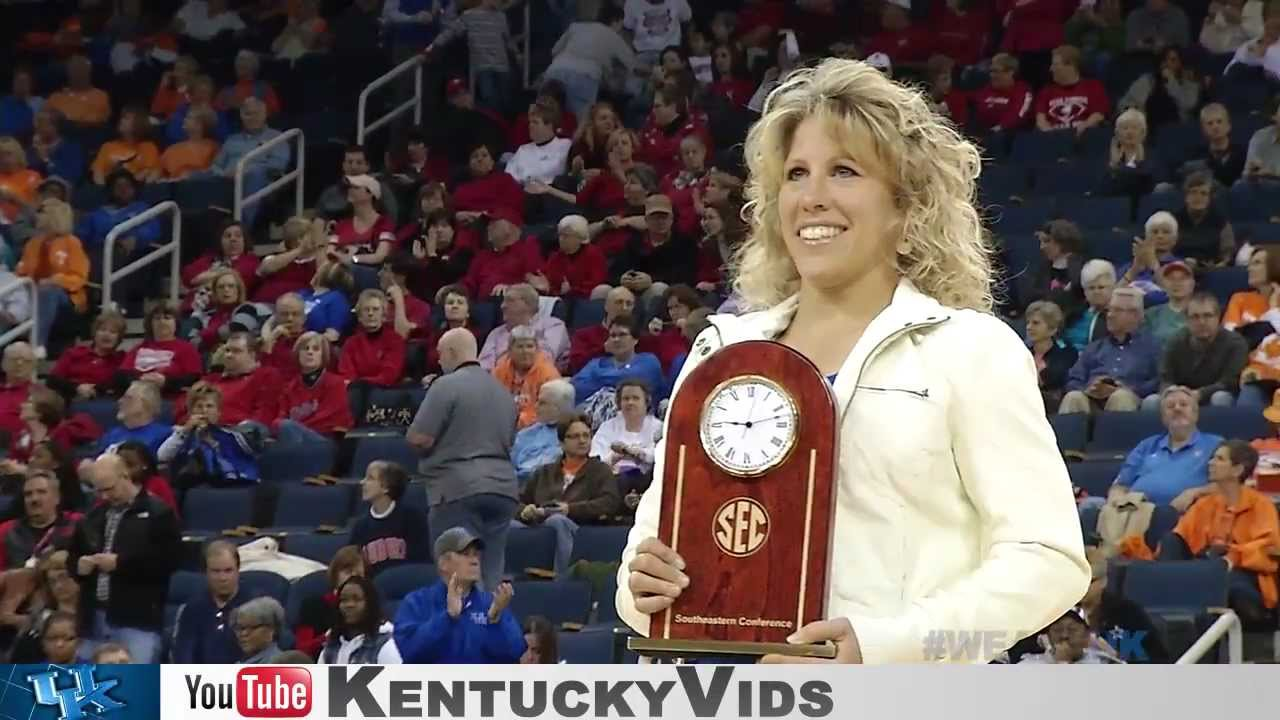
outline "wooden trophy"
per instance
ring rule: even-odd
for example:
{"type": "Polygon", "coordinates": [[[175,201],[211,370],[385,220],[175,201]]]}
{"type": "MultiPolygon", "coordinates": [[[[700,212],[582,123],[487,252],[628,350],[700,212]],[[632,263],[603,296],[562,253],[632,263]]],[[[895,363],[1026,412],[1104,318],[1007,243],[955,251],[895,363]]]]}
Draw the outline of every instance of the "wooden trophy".
{"type": "Polygon", "coordinates": [[[669,406],[659,538],[684,558],[690,584],[668,610],[651,616],[648,638],[630,638],[629,649],[642,654],[680,656],[762,655],[772,653],[834,658],[834,645],[792,645],[784,639],[807,623],[825,618],[837,468],[837,416],[833,394],[827,380],[807,358],[782,344],[769,341],[750,341],[724,346],[690,373],[669,406]]]}

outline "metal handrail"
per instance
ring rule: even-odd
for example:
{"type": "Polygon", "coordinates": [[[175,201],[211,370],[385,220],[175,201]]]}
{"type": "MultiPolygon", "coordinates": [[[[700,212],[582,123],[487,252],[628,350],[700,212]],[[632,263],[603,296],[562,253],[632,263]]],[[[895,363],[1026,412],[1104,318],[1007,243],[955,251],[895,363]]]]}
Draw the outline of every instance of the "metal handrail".
{"type": "Polygon", "coordinates": [[[38,331],[39,301],[36,283],[30,277],[15,276],[11,281],[0,287],[0,298],[7,296],[12,290],[24,285],[28,288],[31,296],[30,305],[31,311],[29,317],[15,325],[0,336],[0,346],[7,345],[25,333],[29,335],[30,344],[34,349],[38,344],[38,331]]]}
{"type": "Polygon", "coordinates": [[[424,57],[417,55],[407,60],[373,81],[362,90],[358,100],[356,144],[364,145],[367,135],[390,123],[411,109],[413,110],[415,126],[421,124],[422,114],[422,86],[424,57]],[[369,98],[374,91],[392,82],[409,71],[414,71],[414,90],[413,97],[398,105],[379,118],[371,122],[366,122],[366,114],[369,98]]]}
{"type": "Polygon", "coordinates": [[[104,246],[102,294],[104,310],[113,309],[112,292],[114,283],[167,256],[170,258],[170,271],[172,276],[170,286],[170,300],[176,305],[178,301],[180,280],[181,210],[175,201],[165,201],[114,227],[107,235],[104,246]],[[112,269],[116,240],[127,232],[166,213],[172,213],[171,238],[169,242],[156,248],[149,253],[118,270],[112,269]]]}
{"type": "Polygon", "coordinates": [[[1243,664],[1243,631],[1239,617],[1233,610],[1221,609],[1219,617],[1174,664],[1195,664],[1208,654],[1226,634],[1228,642],[1227,659],[1228,664],[1243,664]]]}
{"type": "Polygon", "coordinates": [[[241,221],[244,207],[251,203],[257,202],[295,180],[295,215],[301,215],[304,208],[304,191],[303,182],[305,167],[305,135],[300,129],[295,128],[283,132],[278,136],[246,153],[237,164],[234,179],[234,219],[241,221]],[[294,169],[247,197],[243,197],[245,171],[251,160],[281,144],[287,143],[296,137],[298,146],[294,159],[294,169]]]}

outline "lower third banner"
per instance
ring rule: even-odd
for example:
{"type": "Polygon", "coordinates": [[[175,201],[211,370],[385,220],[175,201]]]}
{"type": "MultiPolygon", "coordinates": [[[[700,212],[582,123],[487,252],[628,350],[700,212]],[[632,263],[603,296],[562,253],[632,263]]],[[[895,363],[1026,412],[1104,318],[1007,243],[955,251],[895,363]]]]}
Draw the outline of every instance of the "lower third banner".
{"type": "Polygon", "coordinates": [[[101,718],[105,720],[153,720],[160,717],[160,667],[155,665],[71,665],[32,664],[28,665],[0,665],[0,720],[80,720],[88,718],[101,718]]]}

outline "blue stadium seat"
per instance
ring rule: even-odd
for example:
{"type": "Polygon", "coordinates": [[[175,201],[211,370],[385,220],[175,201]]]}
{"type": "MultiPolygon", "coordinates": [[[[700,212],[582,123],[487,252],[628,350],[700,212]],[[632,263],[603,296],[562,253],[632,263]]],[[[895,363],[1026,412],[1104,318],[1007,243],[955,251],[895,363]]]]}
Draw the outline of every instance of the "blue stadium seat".
{"type": "Polygon", "coordinates": [[[350,476],[359,478],[363,477],[369,464],[375,460],[384,460],[394,462],[400,465],[411,474],[416,473],[420,456],[416,450],[411,447],[403,434],[395,431],[380,431],[376,433],[362,434],[357,436],[350,476]]]}
{"type": "Polygon", "coordinates": [[[566,622],[586,625],[588,620],[591,598],[591,585],[585,581],[573,580],[571,581],[539,582],[517,582],[511,604],[512,611],[521,623],[531,615],[543,615],[556,627],[566,622]]]}
{"type": "Polygon", "coordinates": [[[1040,166],[1033,169],[1034,183],[1034,192],[1038,195],[1064,195],[1071,196],[1073,201],[1096,189],[1099,185],[1101,170],[1097,164],[1087,159],[1075,162],[1063,163],[1059,162],[1040,166]]]}
{"type": "Polygon", "coordinates": [[[1096,160],[1107,157],[1114,134],[1114,127],[1108,123],[1085,130],[1079,140],[1079,152],[1086,158],[1096,160]]]}
{"type": "Polygon", "coordinates": [[[1125,597],[1150,611],[1200,612],[1213,607],[1227,607],[1228,570],[1225,563],[1219,560],[1194,560],[1181,562],[1135,562],[1130,564],[1125,574],[1123,593],[1125,597]]]}
{"type": "Polygon", "coordinates": [[[1020,197],[1026,195],[1028,187],[1028,172],[1024,166],[1016,165],[998,165],[988,164],[983,167],[979,180],[979,194],[983,203],[994,203],[1001,204],[1008,203],[1012,197],[1020,197]]]}
{"type": "Polygon", "coordinates": [[[82,182],[74,191],[70,200],[74,209],[83,213],[89,213],[96,210],[106,203],[107,198],[106,189],[90,182],[82,182]]]}
{"type": "Polygon", "coordinates": [[[555,540],[555,533],[550,527],[530,527],[526,528],[511,528],[507,540],[505,560],[505,571],[518,579],[525,577],[527,569],[538,569],[550,571],[554,568],[555,540]]]}
{"type": "Polygon", "coordinates": [[[616,574],[610,574],[595,593],[594,602],[596,612],[595,623],[600,624],[615,624],[619,620],[617,612],[616,602],[617,580],[616,574]]]}
{"type": "Polygon", "coordinates": [[[402,563],[378,572],[374,579],[375,585],[384,601],[392,600],[399,601],[411,593],[433,584],[439,580],[439,576],[434,565],[422,563],[402,563]]]}
{"type": "Polygon", "coordinates": [[[1012,163],[1026,167],[1040,166],[1056,162],[1060,159],[1072,157],[1075,153],[1075,133],[1071,131],[1058,131],[1050,132],[1032,131],[1018,134],[1014,139],[1011,155],[1012,163]]]}
{"type": "Polygon", "coordinates": [[[1205,406],[1200,408],[1199,428],[1205,432],[1216,434],[1225,438],[1250,440],[1269,437],[1273,434],[1270,424],[1257,409],[1243,407],[1223,407],[1205,406]]]}
{"type": "Polygon", "coordinates": [[[1184,206],[1183,194],[1177,190],[1168,190],[1166,191],[1156,191],[1141,197],[1138,204],[1137,221],[1142,224],[1154,213],[1160,211],[1176,212],[1184,206]]]}
{"type": "Polygon", "coordinates": [[[288,534],[284,541],[284,551],[289,554],[307,558],[327,565],[338,550],[349,543],[349,532],[329,533],[297,532],[288,534]]]}
{"type": "Polygon", "coordinates": [[[1166,535],[1173,531],[1176,526],[1180,516],[1178,512],[1171,506],[1165,505],[1156,505],[1149,526],[1143,538],[1149,548],[1155,550],[1166,535]]]}
{"type": "Polygon", "coordinates": [[[303,448],[284,446],[273,441],[259,457],[259,467],[261,476],[264,482],[284,483],[296,482],[306,477],[329,473],[334,466],[335,448],[331,443],[324,444],[316,443],[303,448]]]}
{"type": "Polygon", "coordinates": [[[1072,217],[1082,228],[1105,228],[1126,227],[1132,224],[1131,213],[1131,200],[1126,197],[1092,197],[1082,199],[1074,203],[1072,217]]]}
{"type": "Polygon", "coordinates": [[[1068,469],[1072,484],[1083,488],[1090,496],[1105,498],[1122,464],[1120,461],[1105,460],[1101,461],[1089,461],[1068,463],[1068,469]]]}
{"type": "Polygon", "coordinates": [[[354,486],[342,484],[327,486],[315,486],[299,484],[291,484],[281,487],[273,521],[274,527],[313,528],[321,525],[344,526],[350,517],[354,486]]]}
{"type": "Polygon", "coordinates": [[[251,595],[257,597],[270,597],[276,599],[282,606],[286,605],[291,584],[289,580],[277,573],[268,571],[256,571],[251,570],[240,572],[240,586],[251,595]]]}
{"type": "Polygon", "coordinates": [[[1087,454],[1092,458],[1111,457],[1122,458],[1141,441],[1153,435],[1161,434],[1165,432],[1157,413],[1132,412],[1103,412],[1097,416],[1093,437],[1087,447],[1087,454]]]}
{"type": "Polygon", "coordinates": [[[1002,236],[1007,237],[1015,235],[1030,235],[1040,228],[1055,215],[1051,204],[1047,202],[1034,202],[1021,205],[1011,205],[1000,207],[994,207],[989,210],[993,227],[1002,236]]]}
{"type": "Polygon", "coordinates": [[[254,488],[223,488],[197,487],[186,492],[183,504],[182,513],[185,529],[195,531],[219,531],[250,524],[252,519],[254,488]]]}
{"type": "Polygon", "coordinates": [[[1050,416],[1049,421],[1055,433],[1059,449],[1065,453],[1070,452],[1082,453],[1087,445],[1088,416],[1082,413],[1072,413],[1074,414],[1056,415],[1050,416]]]}
{"type": "Polygon", "coordinates": [[[575,299],[571,315],[571,331],[599,324],[603,322],[605,315],[604,300],[595,300],[575,299]]]}
{"type": "Polygon", "coordinates": [[[1217,298],[1224,308],[1234,292],[1248,289],[1247,267],[1233,267],[1215,269],[1210,271],[1199,278],[1197,289],[1211,293],[1217,298]]]}
{"type": "Polygon", "coordinates": [[[200,593],[206,591],[208,586],[204,572],[186,571],[176,571],[170,577],[166,599],[166,603],[176,606],[184,604],[200,593]]]}
{"type": "Polygon", "coordinates": [[[117,402],[112,399],[94,399],[92,400],[78,400],[72,403],[69,409],[70,414],[83,413],[89,416],[102,428],[104,432],[118,424],[117,415],[117,402]]]}
{"type": "Polygon", "coordinates": [[[1271,245],[1280,244],[1280,223],[1258,222],[1243,223],[1233,224],[1234,233],[1238,245],[1248,242],[1254,245],[1271,245]]]}
{"type": "Polygon", "coordinates": [[[1269,185],[1250,182],[1239,182],[1232,186],[1229,197],[1230,209],[1230,220],[1234,223],[1267,223],[1272,215],[1278,214],[1280,206],[1280,189],[1269,185]]]}
{"type": "Polygon", "coordinates": [[[483,301],[477,300],[471,304],[470,311],[471,322],[477,327],[486,333],[494,327],[500,315],[497,310],[497,303],[487,300],[483,301]]]}
{"type": "Polygon", "coordinates": [[[586,627],[579,631],[558,631],[557,636],[558,651],[560,660],[569,664],[612,664],[614,638],[613,627],[586,627]]]}
{"type": "Polygon", "coordinates": [[[321,570],[309,574],[290,583],[286,605],[286,622],[291,627],[298,623],[300,610],[304,601],[310,597],[321,597],[330,590],[326,570],[321,570]]]}
{"type": "MultiPolygon", "coordinates": [[[[1038,240],[1034,235],[1018,233],[1003,236],[1003,250],[1002,257],[1004,261],[1007,281],[1012,289],[1021,289],[1026,281],[1025,276],[1034,273],[1042,258],[1038,240]]],[[[1024,298],[1019,298],[1020,304],[1025,305],[1024,298]]]]}
{"type": "Polygon", "coordinates": [[[190,178],[173,184],[173,199],[184,212],[202,212],[214,207],[230,208],[233,203],[233,188],[231,182],[223,178],[190,178]]]}
{"type": "Polygon", "coordinates": [[[609,563],[619,561],[626,544],[630,526],[581,525],[575,537],[571,563],[580,560],[609,563]]]}
{"type": "Polygon", "coordinates": [[[1108,260],[1114,264],[1118,272],[1132,260],[1132,244],[1135,237],[1141,232],[1129,226],[1122,227],[1096,227],[1087,229],[1085,233],[1086,243],[1090,251],[1087,257],[1096,257],[1108,260]]]}

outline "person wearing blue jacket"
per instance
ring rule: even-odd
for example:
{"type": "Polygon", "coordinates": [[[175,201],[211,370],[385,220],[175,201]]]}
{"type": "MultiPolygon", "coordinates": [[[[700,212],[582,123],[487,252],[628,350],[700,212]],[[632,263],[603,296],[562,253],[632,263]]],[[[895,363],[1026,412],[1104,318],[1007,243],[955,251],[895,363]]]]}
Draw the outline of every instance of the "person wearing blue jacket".
{"type": "Polygon", "coordinates": [[[238,429],[219,425],[223,397],[217,386],[198,382],[188,393],[188,401],[191,411],[186,424],[174,426],[172,434],[158,447],[157,458],[170,466],[172,474],[182,488],[207,483],[219,486],[230,486],[252,484],[259,481],[257,458],[258,448],[247,435],[238,429]]]}
{"type": "Polygon", "coordinates": [[[349,269],[339,261],[327,261],[319,264],[312,278],[311,287],[298,293],[304,302],[305,330],[323,334],[332,342],[337,342],[349,329],[352,319],[350,300],[347,294],[353,288],[353,278],[349,269]]]}
{"type": "MultiPolygon", "coordinates": [[[[85,216],[76,229],[76,234],[82,243],[91,263],[91,278],[101,278],[104,260],[103,251],[108,234],[117,226],[150,209],[148,205],[138,199],[140,184],[134,176],[126,170],[117,170],[107,177],[107,181],[110,197],[108,203],[85,216]]],[[[119,268],[145,254],[160,240],[162,229],[158,220],[152,219],[132,229],[123,236],[116,239],[116,247],[113,257],[114,267],[119,268]]],[[[131,278],[123,282],[132,286],[137,286],[138,280],[131,278]]],[[[126,297],[132,293],[124,292],[126,297]]]]}
{"type": "Polygon", "coordinates": [[[637,341],[633,317],[622,314],[610,321],[605,345],[606,355],[595,357],[572,378],[576,403],[580,406],[601,390],[608,389],[610,393],[618,383],[627,378],[636,378],[644,381],[654,394],[653,400],[655,404],[665,396],[667,384],[660,361],[653,353],[635,353],[637,341]]]}
{"type": "Polygon", "coordinates": [[[405,597],[398,609],[394,622],[394,639],[405,663],[424,664],[517,664],[526,648],[523,632],[509,607],[514,591],[510,581],[499,583],[496,594],[479,589],[483,543],[465,527],[454,527],[442,532],[433,547],[440,580],[405,597]]]}

